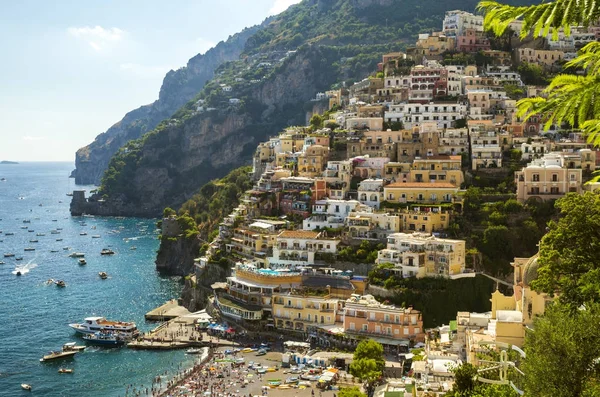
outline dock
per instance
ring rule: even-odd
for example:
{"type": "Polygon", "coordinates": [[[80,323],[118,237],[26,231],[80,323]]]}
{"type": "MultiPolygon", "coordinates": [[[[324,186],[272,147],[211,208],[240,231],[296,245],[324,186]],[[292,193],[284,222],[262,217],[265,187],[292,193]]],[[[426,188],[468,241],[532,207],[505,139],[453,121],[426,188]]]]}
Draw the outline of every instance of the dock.
{"type": "Polygon", "coordinates": [[[184,307],[179,305],[178,301],[175,298],[169,301],[145,314],[145,319],[148,321],[166,321],[174,319],[180,317],[185,316],[191,313],[184,307]]]}

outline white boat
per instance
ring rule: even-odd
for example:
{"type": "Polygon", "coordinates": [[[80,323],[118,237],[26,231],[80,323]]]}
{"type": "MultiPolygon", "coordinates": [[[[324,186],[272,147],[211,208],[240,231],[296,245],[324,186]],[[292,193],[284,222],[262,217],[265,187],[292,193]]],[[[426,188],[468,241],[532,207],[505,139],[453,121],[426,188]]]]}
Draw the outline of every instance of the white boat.
{"type": "Polygon", "coordinates": [[[62,348],[63,351],[82,351],[86,349],[86,346],[78,345],[77,346],[76,342],[67,342],[69,343],[65,343],[62,348]]]}
{"type": "Polygon", "coordinates": [[[203,349],[201,348],[191,348],[186,350],[186,354],[201,354],[203,351],[203,349]]]}
{"type": "Polygon", "coordinates": [[[92,238],[101,238],[101,236],[99,235],[92,235],[92,238]]]}
{"type": "Polygon", "coordinates": [[[134,322],[130,322],[110,321],[103,317],[89,317],[84,319],[84,323],[77,323],[69,324],[69,326],[77,332],[83,334],[93,334],[100,331],[115,332],[131,337],[135,336],[139,333],[134,322]]]}
{"type": "Polygon", "coordinates": [[[54,234],[60,234],[60,231],[56,230],[53,230],[49,233],[54,234]]]}
{"type": "Polygon", "coordinates": [[[69,257],[76,258],[83,258],[85,255],[85,253],[80,253],[74,252],[69,255],[69,257]]]}
{"type": "Polygon", "coordinates": [[[80,265],[86,265],[87,263],[85,259],[84,258],[80,258],[78,261],[80,265]]]}
{"type": "Polygon", "coordinates": [[[32,390],[32,386],[28,384],[23,384],[25,383],[21,384],[21,388],[24,390],[30,391],[32,390]]]}

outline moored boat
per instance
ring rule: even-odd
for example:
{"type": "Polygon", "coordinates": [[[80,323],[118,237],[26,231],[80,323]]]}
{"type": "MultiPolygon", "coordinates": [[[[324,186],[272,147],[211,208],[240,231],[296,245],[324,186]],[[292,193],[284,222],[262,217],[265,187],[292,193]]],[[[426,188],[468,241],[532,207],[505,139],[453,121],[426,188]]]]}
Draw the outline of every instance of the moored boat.
{"type": "Polygon", "coordinates": [[[69,257],[76,258],[83,258],[85,255],[85,253],[81,253],[75,252],[69,255],[69,257]]]}
{"type": "Polygon", "coordinates": [[[13,257],[16,255],[13,253],[6,253],[5,252],[4,257],[13,257]]]}
{"type": "Polygon", "coordinates": [[[79,352],[85,350],[86,348],[86,346],[81,345],[77,345],[76,342],[67,342],[69,343],[65,343],[62,348],[62,351],[75,351],[79,352]]]}
{"type": "Polygon", "coordinates": [[[65,374],[69,373],[67,374],[73,373],[73,369],[65,368],[59,368],[58,373],[65,374]]]}
{"type": "Polygon", "coordinates": [[[99,235],[92,235],[91,237],[95,239],[100,238],[102,237],[99,235]]]}
{"type": "Polygon", "coordinates": [[[83,334],[93,334],[100,331],[113,332],[118,332],[121,336],[134,337],[139,333],[134,322],[110,321],[103,317],[89,317],[84,319],[84,323],[73,323],[68,325],[77,332],[83,334]]]}
{"type": "Polygon", "coordinates": [[[186,354],[199,354],[203,352],[203,349],[199,348],[191,348],[186,350],[186,354]]]}
{"type": "Polygon", "coordinates": [[[32,390],[32,386],[28,384],[23,384],[25,383],[21,384],[21,387],[23,390],[30,391],[32,390]]]}
{"type": "Polygon", "coordinates": [[[97,333],[83,335],[83,338],[85,341],[95,345],[116,347],[124,345],[126,338],[118,334],[111,332],[95,332],[97,333]]]}
{"type": "Polygon", "coordinates": [[[106,272],[100,272],[98,273],[100,278],[104,280],[107,279],[108,276],[106,272]]]}
{"type": "Polygon", "coordinates": [[[78,261],[79,265],[86,265],[87,263],[85,259],[84,258],[80,258],[78,261]]]}
{"type": "Polygon", "coordinates": [[[114,255],[115,253],[115,252],[109,249],[104,249],[101,251],[101,255],[114,255]]]}
{"type": "Polygon", "coordinates": [[[73,350],[66,351],[62,350],[64,351],[52,351],[48,354],[44,356],[40,360],[40,362],[45,362],[54,360],[72,358],[76,353],[77,355],[77,351],[71,351],[73,350]]]}
{"type": "Polygon", "coordinates": [[[29,251],[35,251],[35,248],[30,247],[26,247],[25,249],[24,247],[24,251],[28,252],[29,251]]]}
{"type": "Polygon", "coordinates": [[[66,287],[66,285],[64,281],[62,280],[56,280],[55,283],[57,286],[58,287],[66,287]]]}

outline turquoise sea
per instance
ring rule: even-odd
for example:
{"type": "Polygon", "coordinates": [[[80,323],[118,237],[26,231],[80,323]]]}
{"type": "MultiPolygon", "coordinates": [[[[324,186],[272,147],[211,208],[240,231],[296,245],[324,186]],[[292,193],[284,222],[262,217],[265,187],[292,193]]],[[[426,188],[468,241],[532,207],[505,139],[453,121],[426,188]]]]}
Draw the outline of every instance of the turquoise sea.
{"type": "Polygon", "coordinates": [[[154,259],[158,244],[155,220],[88,217],[71,217],[69,213],[70,198],[65,195],[75,188],[74,181],[67,176],[74,167],[72,163],[22,163],[17,165],[0,165],[0,189],[0,260],[6,263],[0,265],[0,396],[15,396],[27,394],[19,388],[21,383],[32,384],[32,395],[45,396],[124,396],[126,385],[150,387],[153,377],[166,372],[168,376],[192,361],[183,351],[157,352],[92,347],[65,362],[40,363],[39,359],[50,350],[56,350],[69,341],[84,342],[68,327],[68,323],[79,322],[88,316],[97,315],[116,320],[135,321],[143,332],[158,325],[144,322],[144,314],[169,299],[178,297],[181,289],[178,279],[161,277],[155,271],[154,259]],[[67,257],[72,251],[85,252],[87,265],[81,267],[76,259],[67,257]],[[62,279],[67,283],[66,289],[45,282],[50,279],[62,279]],[[102,248],[110,248],[117,253],[113,256],[100,256],[102,248]],[[58,367],[74,368],[74,374],[58,374],[58,367]],[[4,258],[3,254],[11,252],[24,259],[4,258]],[[110,277],[101,281],[98,271],[106,271],[110,277]],[[21,277],[14,274],[17,266],[25,271],[21,277]],[[24,252],[26,247],[36,248],[34,252],[24,252]],[[50,233],[60,228],[60,235],[50,233]]]}

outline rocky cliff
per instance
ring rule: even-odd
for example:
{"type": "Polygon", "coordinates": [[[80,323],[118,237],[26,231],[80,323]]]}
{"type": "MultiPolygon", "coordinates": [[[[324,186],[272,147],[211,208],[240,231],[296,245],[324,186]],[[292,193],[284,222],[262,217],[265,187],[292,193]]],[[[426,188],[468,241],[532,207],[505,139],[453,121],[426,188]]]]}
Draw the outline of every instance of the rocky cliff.
{"type": "Polygon", "coordinates": [[[77,184],[99,184],[102,176],[111,158],[126,142],[139,137],[155,128],[159,122],[169,117],[202,89],[205,83],[213,77],[214,70],[224,62],[238,59],[249,37],[257,31],[258,27],[252,27],[232,36],[227,40],[218,44],[204,54],[199,54],[190,59],[186,66],[175,71],[171,70],[166,74],[157,100],[151,104],[140,107],[126,114],[124,118],[112,126],[105,132],[97,136],[94,142],[78,150],[76,154],[76,168],[72,174],[77,184]]]}
{"type": "Polygon", "coordinates": [[[189,310],[193,312],[206,308],[209,296],[213,294],[211,285],[217,282],[224,282],[228,276],[231,276],[231,266],[224,266],[214,263],[210,263],[203,268],[196,271],[194,275],[186,278],[183,290],[181,296],[183,305],[189,310]]]}

